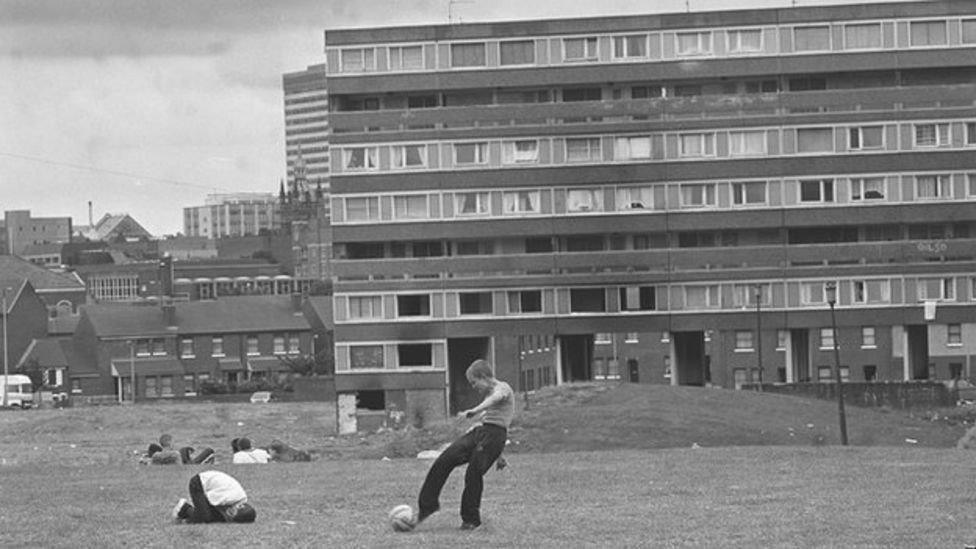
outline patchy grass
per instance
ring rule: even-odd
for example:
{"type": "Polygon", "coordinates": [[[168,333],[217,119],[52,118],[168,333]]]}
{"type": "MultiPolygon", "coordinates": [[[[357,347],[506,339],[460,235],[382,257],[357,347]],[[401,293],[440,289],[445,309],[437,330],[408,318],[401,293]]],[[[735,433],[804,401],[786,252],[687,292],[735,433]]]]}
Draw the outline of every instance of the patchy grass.
{"type": "Polygon", "coordinates": [[[66,547],[231,547],[463,547],[958,547],[976,541],[976,511],[970,486],[976,467],[970,453],[953,449],[919,448],[766,446],[752,447],[552,453],[511,455],[511,468],[487,475],[483,512],[486,524],[476,532],[458,532],[458,509],[463,473],[456,471],[445,488],[441,511],[410,534],[396,534],[388,526],[386,514],[395,504],[414,502],[429,462],[421,460],[320,460],[305,464],[275,464],[264,466],[218,465],[242,481],[259,513],[255,525],[171,525],[167,514],[177,498],[186,495],[186,483],[197,467],[19,465],[0,468],[6,505],[0,506],[0,547],[66,547]]]}

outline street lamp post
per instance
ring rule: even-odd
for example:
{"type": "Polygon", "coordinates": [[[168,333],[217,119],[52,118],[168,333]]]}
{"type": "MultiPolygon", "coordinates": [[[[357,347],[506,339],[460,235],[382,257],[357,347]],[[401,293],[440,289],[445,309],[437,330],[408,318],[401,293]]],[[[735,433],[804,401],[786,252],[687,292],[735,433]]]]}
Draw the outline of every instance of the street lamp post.
{"type": "Polygon", "coordinates": [[[827,301],[830,307],[832,332],[833,336],[833,348],[838,406],[841,445],[848,445],[846,423],[846,418],[843,395],[843,386],[840,365],[837,327],[835,313],[835,308],[837,292],[836,282],[828,282],[825,287],[827,301]]]}
{"type": "Polygon", "coordinates": [[[130,383],[131,401],[134,405],[136,401],[136,383],[134,361],[134,342],[129,339],[128,343],[130,351],[130,383]]]}
{"type": "Polygon", "coordinates": [[[762,335],[761,312],[762,288],[762,284],[755,284],[756,312],[756,323],[757,327],[756,334],[757,356],[759,391],[763,390],[762,386],[764,379],[763,357],[762,350],[762,335]]]}
{"type": "Polygon", "coordinates": [[[3,398],[2,405],[7,407],[8,401],[8,383],[9,379],[8,374],[8,351],[7,328],[8,322],[7,299],[7,289],[2,290],[2,303],[0,303],[0,307],[2,307],[3,325],[3,367],[4,371],[3,398]]]}

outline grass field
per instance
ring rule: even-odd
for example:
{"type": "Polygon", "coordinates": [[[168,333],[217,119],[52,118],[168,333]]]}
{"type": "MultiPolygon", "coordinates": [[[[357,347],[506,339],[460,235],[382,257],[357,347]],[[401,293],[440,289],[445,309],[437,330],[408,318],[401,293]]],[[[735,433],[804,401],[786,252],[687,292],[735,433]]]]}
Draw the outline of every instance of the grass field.
{"type": "Polygon", "coordinates": [[[510,469],[488,473],[483,510],[485,525],[474,533],[457,531],[462,471],[456,471],[445,488],[441,511],[410,534],[393,533],[385,517],[391,507],[404,502],[413,506],[429,462],[412,458],[383,459],[452,437],[455,427],[336,438],[333,409],[321,403],[151,405],[0,413],[0,547],[454,547],[957,547],[976,542],[976,496],[972,496],[976,465],[972,453],[953,447],[967,427],[946,411],[917,414],[849,408],[850,447],[836,446],[836,404],[778,396],[707,389],[587,385],[562,387],[533,395],[511,432],[510,469]],[[180,443],[214,446],[222,462],[216,466],[241,480],[259,514],[253,525],[175,525],[167,516],[198,466],[140,466],[133,455],[165,430],[180,443]],[[298,447],[313,449],[318,459],[310,463],[237,466],[229,464],[229,439],[244,433],[261,443],[278,436],[298,447]]]}

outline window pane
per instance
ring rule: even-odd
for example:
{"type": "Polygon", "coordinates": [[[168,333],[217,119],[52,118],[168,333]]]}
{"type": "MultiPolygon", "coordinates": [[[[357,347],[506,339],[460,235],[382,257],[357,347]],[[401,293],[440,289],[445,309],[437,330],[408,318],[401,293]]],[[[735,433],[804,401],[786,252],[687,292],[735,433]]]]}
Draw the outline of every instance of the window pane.
{"type": "Polygon", "coordinates": [[[910,23],[911,46],[924,46],[943,45],[947,44],[946,21],[918,21],[910,23]]]}
{"type": "Polygon", "coordinates": [[[394,197],[394,207],[395,217],[399,219],[408,218],[424,218],[428,217],[428,200],[426,195],[402,195],[394,197]]]}
{"type": "Polygon", "coordinates": [[[576,189],[568,191],[567,202],[567,210],[571,212],[602,211],[603,209],[602,191],[598,189],[583,189],[581,190],[576,189]]]}
{"type": "Polygon", "coordinates": [[[962,43],[976,43],[976,19],[968,19],[962,21],[962,43]]]}
{"type": "Polygon", "coordinates": [[[354,221],[373,220],[378,218],[378,198],[374,197],[363,197],[361,198],[349,198],[345,199],[346,209],[346,216],[347,220],[354,221]]]}
{"type": "Polygon", "coordinates": [[[833,132],[832,128],[801,128],[797,130],[797,148],[798,152],[806,153],[813,152],[832,152],[834,148],[833,145],[833,132]]]}
{"type": "Polygon", "coordinates": [[[459,67],[482,66],[486,65],[485,56],[485,43],[466,43],[464,44],[451,44],[451,57],[452,67],[459,67]]]}
{"type": "Polygon", "coordinates": [[[881,47],[881,26],[876,22],[871,24],[850,24],[845,26],[845,48],[849,49],[866,48],[877,48],[881,47]]]}
{"type": "Polygon", "coordinates": [[[795,27],[794,32],[795,51],[822,51],[830,49],[830,37],[829,26],[817,26],[815,27],[795,27]]]}
{"type": "Polygon", "coordinates": [[[538,141],[534,140],[521,140],[517,141],[509,141],[503,143],[503,163],[507,164],[530,163],[534,163],[538,162],[538,141]]]}
{"type": "Polygon", "coordinates": [[[529,40],[527,41],[505,42],[500,43],[500,65],[511,65],[534,64],[535,60],[535,48],[534,41],[529,40]]]}
{"type": "Polygon", "coordinates": [[[567,60],[577,60],[596,59],[597,55],[597,39],[594,37],[586,37],[582,38],[563,39],[565,58],[567,60]]]}
{"type": "Polygon", "coordinates": [[[760,29],[751,29],[747,30],[737,30],[729,31],[729,48],[731,52],[756,52],[761,50],[761,45],[762,35],[760,29]]]}

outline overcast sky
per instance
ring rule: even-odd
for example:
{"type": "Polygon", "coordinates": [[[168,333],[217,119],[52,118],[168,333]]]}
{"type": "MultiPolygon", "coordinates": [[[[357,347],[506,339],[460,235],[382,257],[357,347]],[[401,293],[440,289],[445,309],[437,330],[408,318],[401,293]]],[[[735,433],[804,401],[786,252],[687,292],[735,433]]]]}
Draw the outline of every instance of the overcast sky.
{"type": "Polygon", "coordinates": [[[276,192],[285,172],[281,76],[324,61],[322,30],[329,28],[447,23],[449,11],[462,22],[684,11],[851,3],[837,0],[687,0],[653,0],[0,0],[0,210],[30,209],[35,216],[72,216],[76,225],[88,224],[88,200],[93,202],[95,221],[105,213],[129,212],[153,234],[174,234],[182,229],[182,207],[202,204],[207,193],[241,191],[276,192]]]}

